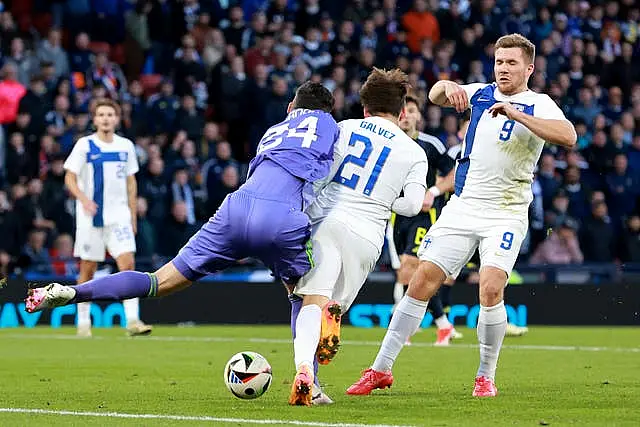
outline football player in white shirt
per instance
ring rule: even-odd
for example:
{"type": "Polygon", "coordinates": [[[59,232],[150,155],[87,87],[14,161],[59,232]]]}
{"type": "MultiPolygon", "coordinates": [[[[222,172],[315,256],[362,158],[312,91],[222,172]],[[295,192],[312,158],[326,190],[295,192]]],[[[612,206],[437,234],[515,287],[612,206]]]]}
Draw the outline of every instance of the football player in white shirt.
{"type": "MultiPolygon", "coordinates": [[[[120,118],[120,106],[108,98],[95,101],[93,123],[97,131],[93,134],[80,138],[75,144],[64,165],[66,170],[65,183],[72,196],[76,199],[76,236],[74,250],[74,256],[81,258],[78,284],[91,280],[96,272],[98,262],[105,261],[105,248],[115,260],[120,271],[134,269],[137,185],[135,175],[139,169],[133,142],[114,133],[120,118]]],[[[139,300],[135,298],[123,301],[128,335],[147,335],[153,329],[139,320],[139,300]]],[[[79,336],[91,337],[90,302],[77,304],[77,324],[79,336]]]]}
{"type": "Polygon", "coordinates": [[[374,68],[360,91],[361,101],[364,108],[364,119],[346,120],[340,123],[340,137],[335,146],[333,167],[329,176],[330,182],[320,190],[315,200],[307,210],[312,226],[312,245],[316,266],[299,280],[293,293],[304,298],[295,325],[294,351],[297,373],[293,383],[289,403],[293,405],[311,405],[314,376],[313,362],[316,356],[320,364],[326,364],[333,358],[339,345],[340,317],[351,305],[379,257],[383,246],[386,226],[392,211],[405,216],[414,216],[420,212],[426,191],[427,158],[425,153],[397,124],[405,113],[405,101],[408,85],[408,76],[399,70],[385,71],[374,68]]]}
{"type": "Polygon", "coordinates": [[[364,395],[377,388],[390,387],[393,381],[391,369],[405,341],[418,327],[424,316],[429,298],[435,294],[447,276],[456,276],[478,247],[481,261],[479,290],[480,308],[477,333],[480,344],[480,365],[476,376],[473,396],[490,397],[498,395],[494,380],[497,361],[508,321],[503,299],[504,289],[528,227],[528,208],[532,198],[533,173],[545,142],[572,148],[576,142],[576,131],[557,105],[546,95],[529,91],[527,84],[534,69],[535,46],[519,33],[500,37],[495,46],[494,71],[496,82],[491,84],[473,84],[461,86],[451,81],[439,81],[430,90],[429,99],[437,105],[453,107],[460,113],[471,107],[471,117],[465,140],[463,152],[456,169],[455,192],[435,224],[428,232],[419,251],[420,265],[411,280],[406,294],[395,310],[381,347],[372,367],[366,370],[361,379],[347,390],[347,394],[364,395]]]}

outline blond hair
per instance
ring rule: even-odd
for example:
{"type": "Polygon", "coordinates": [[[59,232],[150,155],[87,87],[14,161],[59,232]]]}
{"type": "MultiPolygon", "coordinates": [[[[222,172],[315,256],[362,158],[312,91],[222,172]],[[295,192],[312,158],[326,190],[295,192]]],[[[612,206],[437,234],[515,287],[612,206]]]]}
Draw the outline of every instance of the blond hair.
{"type": "Polygon", "coordinates": [[[495,45],[495,49],[504,48],[520,48],[522,51],[525,58],[529,60],[530,64],[534,62],[535,54],[535,46],[530,40],[518,33],[515,33],[503,36],[498,39],[495,45]]]}
{"type": "Polygon", "coordinates": [[[107,106],[111,108],[115,111],[115,115],[120,118],[121,114],[121,108],[119,104],[115,101],[109,98],[100,98],[92,100],[92,105],[90,109],[93,116],[96,112],[99,107],[107,106]]]}

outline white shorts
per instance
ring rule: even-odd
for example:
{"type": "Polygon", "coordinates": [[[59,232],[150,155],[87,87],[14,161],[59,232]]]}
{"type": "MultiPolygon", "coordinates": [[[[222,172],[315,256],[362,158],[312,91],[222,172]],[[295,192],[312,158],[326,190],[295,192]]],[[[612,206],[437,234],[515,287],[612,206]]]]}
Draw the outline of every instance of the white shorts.
{"type": "Polygon", "coordinates": [[[486,209],[475,207],[453,196],[443,209],[441,215],[429,230],[422,243],[418,252],[418,257],[422,260],[430,261],[439,267],[450,277],[456,278],[478,247],[481,263],[480,267],[491,266],[501,269],[509,276],[517,259],[521,245],[527,233],[528,220],[526,215],[511,214],[504,211],[492,211],[488,213],[486,209]]]}
{"type": "Polygon", "coordinates": [[[136,249],[135,237],[131,223],[100,227],[81,227],[77,228],[74,249],[74,256],[86,261],[90,261],[101,262],[105,260],[105,248],[114,259],[125,253],[131,252],[135,253],[136,249]]]}
{"type": "Polygon", "coordinates": [[[355,299],[368,276],[375,266],[380,254],[380,249],[371,242],[356,234],[345,225],[332,219],[325,219],[314,231],[312,238],[312,249],[315,265],[313,269],[300,279],[294,291],[296,295],[320,295],[339,302],[343,311],[347,311],[355,299]]]}

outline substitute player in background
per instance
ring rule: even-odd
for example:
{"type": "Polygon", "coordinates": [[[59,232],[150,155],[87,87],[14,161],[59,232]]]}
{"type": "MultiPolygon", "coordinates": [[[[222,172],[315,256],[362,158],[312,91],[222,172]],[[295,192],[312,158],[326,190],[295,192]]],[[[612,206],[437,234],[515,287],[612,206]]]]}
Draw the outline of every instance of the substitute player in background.
{"type": "MultiPolygon", "coordinates": [[[[74,256],[81,258],[78,285],[92,279],[97,269],[97,263],[105,260],[105,248],[115,260],[119,271],[134,270],[137,185],[135,175],[139,169],[133,142],[114,133],[120,120],[120,107],[114,100],[102,99],[95,102],[93,113],[93,123],[96,129],[96,133],[80,138],[74,146],[64,165],[66,171],[65,184],[71,194],[76,200],[76,233],[74,256]]],[[[139,320],[139,298],[123,300],[128,335],[148,335],[153,329],[143,323],[139,320]]],[[[77,305],[77,332],[80,337],[91,337],[90,302],[84,302],[77,305]]]]}
{"type": "Polygon", "coordinates": [[[421,262],[410,283],[406,294],[396,308],[381,347],[373,364],[346,392],[353,395],[365,395],[377,388],[390,387],[393,382],[391,369],[407,338],[416,330],[425,314],[427,303],[448,276],[456,277],[478,247],[481,261],[479,290],[480,306],[477,331],[480,347],[480,364],[476,375],[473,396],[486,397],[496,396],[498,392],[494,380],[497,363],[507,324],[507,315],[503,300],[505,286],[528,228],[528,207],[533,197],[531,187],[534,171],[545,142],[572,148],[576,142],[576,130],[549,96],[529,91],[527,84],[534,69],[535,47],[529,40],[517,33],[499,38],[495,45],[494,72],[497,82],[490,84],[473,84],[461,86],[451,81],[439,81],[430,90],[429,99],[437,105],[454,107],[459,113],[471,107],[471,117],[465,140],[463,154],[456,169],[455,193],[444,208],[441,216],[427,234],[418,253],[421,262]]]}
{"type": "MultiPolygon", "coordinates": [[[[405,114],[399,123],[400,128],[425,152],[428,162],[428,172],[426,178],[426,185],[428,189],[420,213],[412,218],[400,215],[393,215],[389,225],[392,229],[394,245],[390,245],[390,251],[395,251],[392,257],[399,256],[400,266],[396,270],[396,280],[393,295],[396,306],[402,298],[411,277],[417,268],[419,261],[417,257],[417,253],[421,243],[428,230],[435,221],[445,203],[444,193],[453,191],[454,185],[454,173],[455,161],[447,153],[446,147],[439,139],[434,136],[418,131],[417,127],[422,119],[421,111],[422,103],[415,94],[410,92],[407,96],[405,114]],[[436,183],[438,173],[443,177],[436,183]]],[[[435,344],[441,346],[448,345],[451,338],[457,333],[445,314],[442,301],[436,293],[429,302],[428,308],[433,315],[437,330],[437,339],[435,344]]]]}
{"type": "Polygon", "coordinates": [[[386,226],[392,211],[410,217],[419,213],[425,197],[427,177],[427,159],[424,151],[398,127],[398,123],[405,114],[405,98],[409,84],[407,75],[398,69],[387,71],[374,68],[360,92],[365,118],[340,122],[340,138],[336,145],[330,183],[323,188],[307,211],[313,227],[312,244],[317,265],[299,281],[293,293],[303,297],[302,307],[297,317],[294,344],[295,365],[297,370],[288,402],[293,405],[311,405],[311,390],[314,379],[313,363],[316,356],[321,364],[326,364],[332,359],[339,345],[340,317],[350,307],[379,257],[383,246],[386,226]]]}

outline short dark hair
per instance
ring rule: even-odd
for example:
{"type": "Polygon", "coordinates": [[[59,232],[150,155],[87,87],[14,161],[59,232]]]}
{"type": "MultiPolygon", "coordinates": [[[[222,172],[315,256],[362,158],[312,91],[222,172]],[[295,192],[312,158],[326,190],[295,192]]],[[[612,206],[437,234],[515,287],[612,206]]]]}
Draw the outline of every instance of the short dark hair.
{"type": "Polygon", "coordinates": [[[328,113],[332,111],[334,103],[334,98],[330,91],[321,84],[309,81],[307,81],[298,88],[294,100],[294,108],[300,108],[312,110],[321,110],[328,113]]]}
{"type": "Polygon", "coordinates": [[[407,92],[410,86],[408,76],[399,69],[387,70],[381,69],[374,67],[360,91],[360,96],[362,104],[369,114],[390,114],[398,117],[405,105],[407,92]]]}

